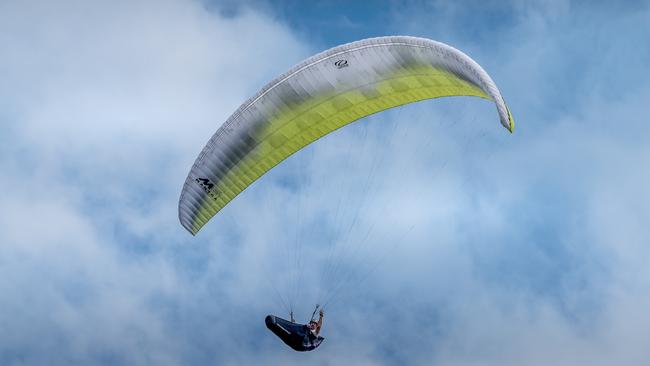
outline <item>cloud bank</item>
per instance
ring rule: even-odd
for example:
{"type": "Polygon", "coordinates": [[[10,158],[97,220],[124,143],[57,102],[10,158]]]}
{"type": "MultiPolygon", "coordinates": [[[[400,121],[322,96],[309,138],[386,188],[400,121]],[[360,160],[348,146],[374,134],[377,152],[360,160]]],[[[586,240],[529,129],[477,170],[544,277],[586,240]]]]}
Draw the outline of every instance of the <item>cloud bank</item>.
{"type": "MultiPolygon", "coordinates": [[[[0,189],[0,363],[8,365],[39,364],[122,364],[201,365],[270,364],[449,365],[642,364],[650,355],[644,342],[650,336],[648,242],[650,164],[647,118],[650,85],[645,68],[650,58],[646,26],[650,19],[647,3],[633,7],[595,6],[571,2],[463,4],[414,2],[388,8],[386,30],[430,38],[458,46],[483,65],[499,85],[519,123],[513,136],[501,132],[491,104],[474,100],[452,100],[421,103],[383,113],[342,130],[286,161],[227,207],[197,238],[191,238],[177,223],[176,206],[182,182],[203,143],[238,105],[267,81],[323,47],[305,41],[313,37],[281,20],[272,4],[225,7],[201,2],[167,0],[130,2],[6,2],[0,5],[0,122],[0,189]],[[261,319],[269,312],[283,313],[286,299],[274,293],[295,294],[298,314],[307,318],[320,291],[333,284],[322,279],[333,256],[342,267],[328,279],[352,278],[327,312],[323,347],[309,354],[294,354],[266,331],[261,319]],[[297,295],[291,265],[297,247],[306,266],[297,295]]],[[[333,19],[360,19],[354,13],[333,19]]],[[[322,36],[334,46],[343,41],[322,36]]]]}

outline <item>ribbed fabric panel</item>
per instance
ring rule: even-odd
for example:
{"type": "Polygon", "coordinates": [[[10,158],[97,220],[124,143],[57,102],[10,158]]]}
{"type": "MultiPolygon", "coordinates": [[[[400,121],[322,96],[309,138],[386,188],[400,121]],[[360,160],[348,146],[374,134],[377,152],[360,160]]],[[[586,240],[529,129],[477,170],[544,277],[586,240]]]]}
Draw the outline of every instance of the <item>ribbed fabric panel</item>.
{"type": "Polygon", "coordinates": [[[214,134],[197,158],[184,184],[179,201],[179,218],[183,226],[194,235],[223,207],[262,175],[292,154],[321,137],[364,116],[397,106],[422,100],[448,96],[477,96],[494,101],[502,125],[512,132],[514,121],[496,85],[485,71],[469,57],[458,50],[442,43],[422,38],[395,36],[368,39],[336,47],[309,58],[272,81],[242,105],[214,134]]]}

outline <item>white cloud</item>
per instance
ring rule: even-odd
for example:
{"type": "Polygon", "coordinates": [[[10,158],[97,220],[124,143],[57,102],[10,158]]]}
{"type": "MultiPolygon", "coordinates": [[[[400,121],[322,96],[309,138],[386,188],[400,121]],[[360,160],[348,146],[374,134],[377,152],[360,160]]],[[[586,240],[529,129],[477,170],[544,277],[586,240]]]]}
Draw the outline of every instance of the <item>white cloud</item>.
{"type": "MultiPolygon", "coordinates": [[[[296,363],[377,365],[384,364],[640,364],[649,357],[643,343],[648,338],[647,249],[649,209],[645,112],[650,90],[642,69],[649,53],[641,35],[610,39],[608,33],[647,23],[648,12],[624,13],[600,28],[604,12],[563,3],[518,4],[513,22],[491,30],[498,36],[490,47],[470,40],[455,20],[466,18],[464,7],[435,5],[449,20],[435,24],[421,11],[402,26],[415,35],[436,24],[432,36],[466,50],[494,76],[520,122],[513,137],[502,133],[491,104],[478,101],[435,101],[386,112],[327,137],[304,153],[288,160],[234,201],[194,239],[176,221],[176,204],[181,185],[196,154],[217,126],[262,84],[315,51],[271,17],[248,7],[226,17],[195,2],[169,0],[132,2],[6,2],[0,5],[0,93],[3,130],[0,187],[5,194],[0,199],[0,322],[0,359],[2,364],[209,364],[285,364],[296,363]],[[285,291],[292,274],[285,266],[284,250],[295,244],[296,229],[306,259],[321,263],[339,228],[348,241],[334,252],[354,265],[371,276],[344,292],[326,317],[326,343],[316,353],[294,354],[264,330],[263,314],[283,310],[266,278],[285,291]],[[375,163],[380,165],[369,187],[363,185],[375,163]],[[627,55],[629,71],[612,54],[627,55]],[[595,44],[603,48],[598,58],[589,57],[595,44]],[[358,225],[346,232],[358,209],[358,225]],[[572,24],[582,14],[586,21],[572,24]],[[629,57],[635,46],[639,57],[629,57]]],[[[306,316],[321,285],[318,269],[306,272],[299,316],[306,316]]]]}
{"type": "MultiPolygon", "coordinates": [[[[9,133],[3,137],[0,185],[6,194],[0,199],[1,284],[2,332],[0,359],[3,364],[68,364],[72,363],[179,364],[193,357],[192,329],[176,332],[175,325],[196,324],[184,312],[195,307],[201,319],[224,306],[211,297],[223,291],[218,269],[204,273],[187,262],[211,266],[213,249],[197,242],[190,243],[176,219],[177,196],[190,164],[206,139],[238,104],[267,80],[310,53],[284,26],[249,9],[229,18],[207,10],[199,2],[171,1],[126,2],[6,2],[0,5],[0,45],[2,80],[0,99],[9,107],[2,112],[3,127],[9,133]],[[190,301],[216,301],[205,314],[190,301]]],[[[230,333],[214,325],[220,340],[230,333]]],[[[204,350],[195,363],[204,363],[204,350]]],[[[214,259],[223,257],[215,250],[214,259]]]]}

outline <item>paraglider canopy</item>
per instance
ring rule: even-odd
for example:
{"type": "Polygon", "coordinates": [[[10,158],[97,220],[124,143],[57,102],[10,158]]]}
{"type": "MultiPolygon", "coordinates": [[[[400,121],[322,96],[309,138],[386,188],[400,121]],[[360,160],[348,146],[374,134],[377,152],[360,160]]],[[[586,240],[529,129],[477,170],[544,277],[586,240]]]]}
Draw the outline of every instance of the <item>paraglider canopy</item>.
{"type": "Polygon", "coordinates": [[[336,47],[307,59],[271,82],[247,101],[218,129],[198,156],[185,182],[179,201],[179,218],[184,228],[194,235],[221,209],[256,180],[289,156],[316,140],[341,127],[369,115],[398,106],[423,100],[449,96],[475,96],[493,101],[502,125],[512,133],[514,121],[498,89],[488,74],[474,61],[459,50],[442,43],[422,38],[396,36],[367,39],[336,47]]]}

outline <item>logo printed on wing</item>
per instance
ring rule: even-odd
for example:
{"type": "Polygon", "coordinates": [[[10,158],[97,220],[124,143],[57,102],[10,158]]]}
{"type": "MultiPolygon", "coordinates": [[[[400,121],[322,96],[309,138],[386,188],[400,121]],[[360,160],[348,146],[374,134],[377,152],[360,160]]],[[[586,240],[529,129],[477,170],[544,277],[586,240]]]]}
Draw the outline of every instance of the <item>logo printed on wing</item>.
{"type": "Polygon", "coordinates": [[[199,184],[201,187],[206,193],[209,196],[214,200],[218,199],[219,193],[220,192],[216,191],[213,192],[214,184],[207,178],[197,178],[196,177],[195,182],[199,184]]]}
{"type": "Polygon", "coordinates": [[[339,69],[341,69],[345,67],[348,67],[348,61],[344,59],[341,59],[336,61],[335,60],[334,65],[339,69]]]}

